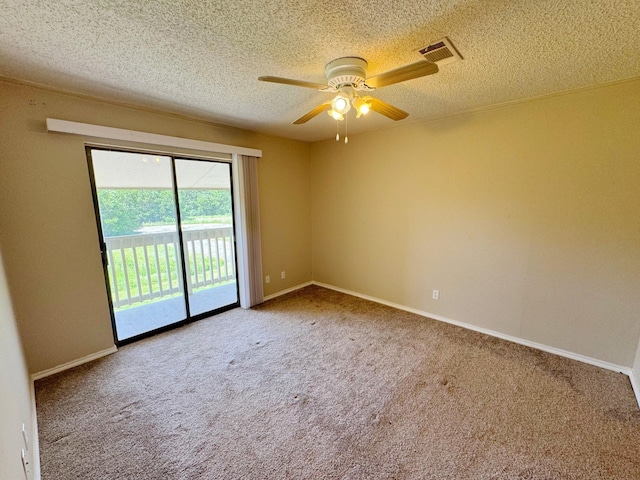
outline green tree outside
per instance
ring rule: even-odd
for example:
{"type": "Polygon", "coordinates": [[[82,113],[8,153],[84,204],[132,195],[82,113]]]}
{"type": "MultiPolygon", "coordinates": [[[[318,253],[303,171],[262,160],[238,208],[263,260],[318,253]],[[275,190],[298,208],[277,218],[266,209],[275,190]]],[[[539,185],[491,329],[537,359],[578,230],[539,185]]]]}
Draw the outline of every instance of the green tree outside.
{"type": "MultiPolygon", "coordinates": [[[[156,225],[174,225],[176,221],[173,192],[169,190],[153,189],[98,189],[98,197],[103,233],[106,237],[135,234],[141,227],[156,225]]],[[[179,196],[182,222],[186,224],[214,222],[225,223],[231,223],[232,208],[231,203],[231,194],[229,190],[208,190],[179,190],[179,196]]]]}

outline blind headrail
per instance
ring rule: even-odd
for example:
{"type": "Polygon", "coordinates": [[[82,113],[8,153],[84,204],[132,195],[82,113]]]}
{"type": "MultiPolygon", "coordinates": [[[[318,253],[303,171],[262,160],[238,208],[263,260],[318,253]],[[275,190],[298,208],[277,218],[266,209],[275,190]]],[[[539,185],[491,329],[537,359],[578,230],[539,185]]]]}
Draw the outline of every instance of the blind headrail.
{"type": "Polygon", "coordinates": [[[258,157],[262,157],[262,151],[257,149],[216,143],[192,139],[110,127],[76,122],[58,119],[46,118],[46,124],[48,132],[54,132],[72,134],[111,140],[128,141],[152,145],[156,145],[218,153],[244,155],[258,157]]]}

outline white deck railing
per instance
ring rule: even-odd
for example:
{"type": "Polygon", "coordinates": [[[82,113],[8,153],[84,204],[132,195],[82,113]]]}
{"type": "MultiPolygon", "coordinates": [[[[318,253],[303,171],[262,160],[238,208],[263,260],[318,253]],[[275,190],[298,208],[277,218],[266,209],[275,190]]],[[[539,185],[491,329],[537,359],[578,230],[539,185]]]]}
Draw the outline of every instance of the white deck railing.
{"type": "MultiPolygon", "coordinates": [[[[114,308],[173,295],[183,291],[182,283],[181,265],[178,254],[179,238],[177,232],[165,232],[109,237],[105,238],[108,266],[107,265],[114,308]]],[[[233,232],[232,227],[218,227],[213,228],[182,231],[185,246],[187,273],[187,289],[190,294],[195,289],[214,285],[235,279],[236,271],[233,232]]]]}

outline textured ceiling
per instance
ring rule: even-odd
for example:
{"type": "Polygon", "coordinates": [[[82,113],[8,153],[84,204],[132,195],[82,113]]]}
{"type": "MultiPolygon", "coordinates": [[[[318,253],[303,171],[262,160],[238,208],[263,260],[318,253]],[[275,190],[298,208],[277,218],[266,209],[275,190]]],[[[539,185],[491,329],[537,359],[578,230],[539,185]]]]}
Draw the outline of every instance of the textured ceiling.
{"type": "MultiPolygon", "coordinates": [[[[298,127],[290,122],[329,98],[329,94],[298,87],[258,82],[257,76],[273,75],[324,83],[324,64],[340,56],[361,56],[369,62],[369,77],[422,59],[417,50],[446,35],[453,41],[465,60],[442,66],[438,74],[378,89],[373,95],[410,113],[407,122],[640,76],[640,0],[348,0],[329,2],[325,0],[266,1],[246,0],[55,0],[0,0],[0,76],[163,110],[295,139],[315,141],[335,136],[336,122],[325,113],[298,127]]],[[[396,123],[372,112],[364,118],[349,118],[350,134],[389,126],[396,123]]]]}

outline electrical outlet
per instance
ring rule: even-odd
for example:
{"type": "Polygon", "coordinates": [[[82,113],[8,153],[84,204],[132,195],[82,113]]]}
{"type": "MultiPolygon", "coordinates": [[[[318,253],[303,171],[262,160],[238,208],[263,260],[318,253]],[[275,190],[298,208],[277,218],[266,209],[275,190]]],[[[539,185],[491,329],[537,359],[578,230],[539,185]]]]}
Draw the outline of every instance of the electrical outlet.
{"type": "Polygon", "coordinates": [[[439,300],[439,290],[433,290],[432,293],[432,298],[435,300],[439,300]]]}
{"type": "Polygon", "coordinates": [[[270,275],[266,275],[265,278],[265,283],[268,283],[266,284],[270,283],[270,275]]]}
{"type": "Polygon", "coordinates": [[[281,279],[285,279],[286,277],[286,271],[282,271],[281,274],[281,279]]]}

